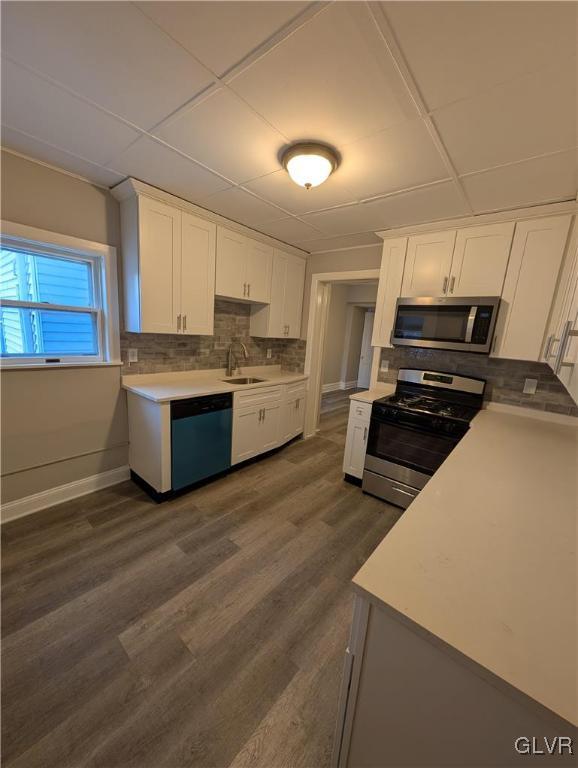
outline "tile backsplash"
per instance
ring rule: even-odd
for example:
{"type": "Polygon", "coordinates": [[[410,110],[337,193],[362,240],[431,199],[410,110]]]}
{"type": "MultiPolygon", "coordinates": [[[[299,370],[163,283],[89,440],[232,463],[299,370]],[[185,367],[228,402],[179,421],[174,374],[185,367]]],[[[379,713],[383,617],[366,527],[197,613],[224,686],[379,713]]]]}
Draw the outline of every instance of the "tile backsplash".
{"type": "Polygon", "coordinates": [[[250,320],[250,305],[242,303],[216,299],[215,304],[214,336],[189,336],[181,335],[121,333],[122,375],[206,369],[225,368],[227,364],[227,351],[232,340],[242,341],[248,349],[249,359],[245,362],[239,350],[235,350],[240,366],[279,365],[284,369],[294,372],[302,372],[305,358],[305,342],[298,339],[266,339],[249,336],[250,320]],[[128,364],[128,348],[138,349],[138,362],[128,364]],[[267,358],[267,349],[271,349],[271,358],[267,358]]]}
{"type": "Polygon", "coordinates": [[[569,415],[578,416],[578,408],[564,387],[546,364],[542,363],[503,359],[470,353],[423,349],[383,348],[381,352],[381,362],[388,361],[389,367],[387,372],[379,371],[378,380],[386,382],[395,383],[399,368],[418,368],[481,378],[487,381],[485,398],[492,401],[569,415]],[[522,391],[526,377],[538,380],[536,394],[526,396],[522,391]]]}

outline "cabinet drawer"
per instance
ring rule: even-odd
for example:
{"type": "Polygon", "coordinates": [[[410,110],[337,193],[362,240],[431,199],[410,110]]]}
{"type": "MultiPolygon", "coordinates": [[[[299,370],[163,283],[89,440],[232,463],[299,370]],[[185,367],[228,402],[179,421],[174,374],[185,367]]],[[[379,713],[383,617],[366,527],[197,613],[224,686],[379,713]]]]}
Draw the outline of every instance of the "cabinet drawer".
{"type": "Polygon", "coordinates": [[[350,407],[350,417],[358,419],[370,420],[372,405],[371,403],[365,403],[353,400],[352,399],[350,407]]]}
{"type": "Polygon", "coordinates": [[[234,392],[234,408],[243,408],[247,406],[259,405],[281,400],[283,392],[283,388],[279,385],[274,387],[265,387],[239,391],[234,392]]]}
{"type": "Polygon", "coordinates": [[[286,394],[286,399],[295,399],[306,395],[307,389],[307,381],[303,380],[295,383],[286,385],[285,396],[286,394]]]}

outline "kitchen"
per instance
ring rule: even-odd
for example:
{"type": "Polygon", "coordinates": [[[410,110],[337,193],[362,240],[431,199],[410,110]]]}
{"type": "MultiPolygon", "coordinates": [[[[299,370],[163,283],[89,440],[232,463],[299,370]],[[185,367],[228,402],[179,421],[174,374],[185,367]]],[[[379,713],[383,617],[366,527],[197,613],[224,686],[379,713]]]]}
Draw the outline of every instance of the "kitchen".
{"type": "Polygon", "coordinates": [[[576,747],[576,438],[578,390],[575,3],[245,3],[3,3],[1,256],[2,474],[3,758],[5,765],[342,766],[573,764],[576,747]],[[369,385],[346,373],[346,352],[328,379],[324,354],[350,332],[331,319],[332,299],[374,284],[369,385]],[[548,744],[549,755],[533,755],[521,737],[548,744]]]}

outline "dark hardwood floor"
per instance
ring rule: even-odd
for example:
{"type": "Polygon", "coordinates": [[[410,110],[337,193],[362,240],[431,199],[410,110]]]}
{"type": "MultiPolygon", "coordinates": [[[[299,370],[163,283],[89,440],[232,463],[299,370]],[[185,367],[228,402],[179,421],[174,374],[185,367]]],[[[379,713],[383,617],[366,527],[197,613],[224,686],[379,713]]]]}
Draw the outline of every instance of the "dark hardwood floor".
{"type": "Polygon", "coordinates": [[[3,526],[2,587],[3,764],[6,768],[123,767],[155,768],[198,767],[321,768],[329,763],[343,658],[351,619],[352,597],[350,579],[400,515],[400,511],[361,493],[360,489],[342,481],[341,466],[349,401],[342,397],[342,404],[327,410],[318,438],[294,443],[276,453],[173,501],[158,506],[130,481],[3,526]]]}

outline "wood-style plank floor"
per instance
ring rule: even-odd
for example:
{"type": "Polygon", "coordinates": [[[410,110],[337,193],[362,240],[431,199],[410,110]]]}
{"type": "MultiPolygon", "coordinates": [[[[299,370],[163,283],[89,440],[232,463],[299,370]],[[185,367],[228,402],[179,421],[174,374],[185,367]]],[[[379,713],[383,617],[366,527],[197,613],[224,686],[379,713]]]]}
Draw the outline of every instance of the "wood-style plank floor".
{"type": "Polygon", "coordinates": [[[2,588],[3,764],[6,768],[124,767],[322,768],[329,763],[343,658],[353,607],[350,579],[399,517],[400,511],[361,493],[360,489],[342,481],[341,466],[349,402],[344,398],[323,417],[319,437],[296,443],[169,503],[156,505],[130,481],[3,526],[2,588]]]}

